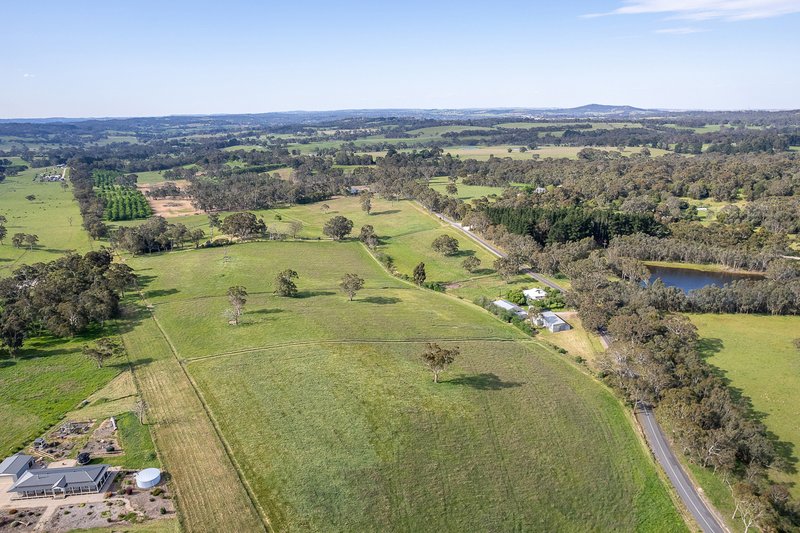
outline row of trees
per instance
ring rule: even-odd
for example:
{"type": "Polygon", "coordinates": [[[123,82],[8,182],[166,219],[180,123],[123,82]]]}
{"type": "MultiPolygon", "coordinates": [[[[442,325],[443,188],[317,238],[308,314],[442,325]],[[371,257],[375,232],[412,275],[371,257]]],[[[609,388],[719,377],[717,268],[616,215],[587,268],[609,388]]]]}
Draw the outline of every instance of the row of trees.
{"type": "Polygon", "coordinates": [[[617,271],[611,269],[602,254],[597,251],[569,266],[572,284],[568,299],[578,310],[585,326],[609,333],[615,341],[598,362],[601,375],[624,395],[631,405],[656,405],[661,416],[668,420],[673,438],[691,461],[715,471],[731,486],[737,505],[737,517],[742,513],[758,517],[754,523],[761,529],[787,530],[800,525],[800,511],[790,499],[786,485],[772,483],[766,474],[769,469],[785,469],[789,466],[779,453],[763,424],[750,416],[750,409],[745,399],[733,393],[703,358],[696,329],[685,316],[672,314],[659,308],[664,295],[633,280],[620,280],[617,271]],[[749,505],[759,512],[752,515],[749,505]]]}
{"type": "Polygon", "coordinates": [[[111,237],[111,244],[134,254],[152,253],[172,250],[177,247],[182,247],[185,243],[190,242],[199,247],[205,239],[205,234],[201,228],[190,230],[183,224],[170,224],[162,217],[152,217],[140,225],[128,227],[119,227],[111,237]]]}
{"type": "Polygon", "coordinates": [[[31,335],[49,334],[61,337],[73,336],[84,332],[94,325],[101,325],[117,315],[119,300],[124,291],[135,284],[136,277],[127,265],[112,262],[112,255],[108,250],[102,249],[82,255],[71,253],[50,263],[38,263],[17,268],[9,277],[0,280],[0,339],[12,355],[21,347],[24,339],[31,335]]]}

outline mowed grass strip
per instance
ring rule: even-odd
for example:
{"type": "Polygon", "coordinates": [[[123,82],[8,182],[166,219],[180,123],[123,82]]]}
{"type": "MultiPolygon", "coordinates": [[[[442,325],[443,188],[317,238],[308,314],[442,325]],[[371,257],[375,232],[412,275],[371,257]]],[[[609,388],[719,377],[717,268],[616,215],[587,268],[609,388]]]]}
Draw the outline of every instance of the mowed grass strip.
{"type": "MultiPolygon", "coordinates": [[[[734,388],[750,399],[755,411],[764,415],[762,420],[779,441],[786,443],[782,447],[785,458],[796,466],[800,452],[800,402],[797,395],[800,390],[800,350],[793,343],[800,335],[800,316],[735,315],[698,314],[689,316],[697,327],[707,354],[707,361],[719,369],[734,388]]],[[[789,474],[773,470],[769,473],[776,481],[789,482],[794,497],[800,497],[800,472],[796,470],[789,474]]]]}
{"type": "Polygon", "coordinates": [[[148,419],[161,462],[174,482],[181,522],[186,531],[221,531],[240,532],[263,531],[266,527],[254,507],[203,406],[190,381],[173,355],[170,347],[154,319],[143,318],[136,328],[124,334],[123,339],[135,370],[135,376],[141,394],[148,406],[148,419]]]}
{"type": "Polygon", "coordinates": [[[437,386],[417,358],[423,343],[361,343],[341,345],[296,346],[191,362],[186,366],[200,388],[257,497],[277,531],[681,531],[686,529],[618,402],[601,386],[533,343],[461,341],[462,356],[437,386]]]}

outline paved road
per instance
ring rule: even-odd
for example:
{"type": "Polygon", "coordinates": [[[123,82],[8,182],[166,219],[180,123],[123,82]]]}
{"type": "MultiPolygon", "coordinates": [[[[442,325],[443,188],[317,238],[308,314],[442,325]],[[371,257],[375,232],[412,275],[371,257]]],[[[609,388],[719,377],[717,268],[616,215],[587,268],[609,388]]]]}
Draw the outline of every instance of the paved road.
{"type": "MultiPolygon", "coordinates": [[[[462,232],[466,234],[479,243],[492,254],[498,257],[504,257],[508,256],[478,235],[452,219],[440,213],[431,212],[436,216],[462,232]]],[[[525,269],[521,272],[525,274],[539,282],[561,292],[565,292],[565,289],[554,282],[547,279],[543,276],[529,269],[525,269]]]]}
{"type": "MultiPolygon", "coordinates": [[[[729,530],[718,520],[713,510],[700,496],[696,488],[679,463],[651,409],[640,405],[636,412],[636,416],[644,430],[646,440],[658,462],[666,473],[685,506],[690,512],[697,523],[705,533],[724,533],[729,530]]],[[[433,213],[438,217],[482,245],[490,252],[499,257],[506,257],[504,253],[459,223],[440,213],[433,213]]],[[[523,270],[525,274],[554,289],[564,292],[564,288],[536,273],[530,270],[523,270]]],[[[608,334],[604,333],[600,335],[601,341],[607,349],[612,342],[608,334]]]]}
{"type": "Polygon", "coordinates": [[[636,411],[636,416],[645,433],[648,442],[655,456],[667,474],[679,496],[702,530],[707,533],[725,533],[727,529],[719,520],[699,494],[675,456],[667,441],[650,408],[643,406],[639,406],[636,411]]]}

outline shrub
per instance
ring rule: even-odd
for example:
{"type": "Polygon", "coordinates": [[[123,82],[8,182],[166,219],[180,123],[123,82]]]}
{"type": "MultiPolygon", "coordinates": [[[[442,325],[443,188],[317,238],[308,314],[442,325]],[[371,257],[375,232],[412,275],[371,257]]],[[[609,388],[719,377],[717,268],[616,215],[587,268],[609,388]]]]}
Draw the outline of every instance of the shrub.
{"type": "Polygon", "coordinates": [[[506,296],[506,299],[511,302],[518,305],[523,305],[527,304],[527,300],[521,289],[513,289],[509,290],[506,296]]]}
{"type": "Polygon", "coordinates": [[[161,507],[159,510],[160,514],[162,514],[162,515],[167,513],[167,511],[165,507],[161,507]]]}

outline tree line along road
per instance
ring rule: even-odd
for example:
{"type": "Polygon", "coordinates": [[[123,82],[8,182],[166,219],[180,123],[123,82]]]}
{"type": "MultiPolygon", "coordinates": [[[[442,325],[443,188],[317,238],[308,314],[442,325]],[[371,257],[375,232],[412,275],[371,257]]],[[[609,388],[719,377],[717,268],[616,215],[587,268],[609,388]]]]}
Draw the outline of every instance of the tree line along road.
{"type": "MultiPolygon", "coordinates": [[[[708,533],[727,533],[728,529],[719,518],[718,514],[706,500],[702,498],[696,487],[680,464],[663,431],[649,406],[637,405],[635,415],[642,429],[648,445],[657,461],[666,474],[682,502],[703,532],[708,533]]],[[[440,213],[431,212],[432,214],[466,235],[497,257],[506,257],[506,254],[476,234],[459,223],[440,213]]],[[[565,293],[564,288],[527,268],[523,273],[543,284],[565,293]]],[[[601,341],[607,349],[612,339],[606,334],[601,334],[601,341]]]]}

